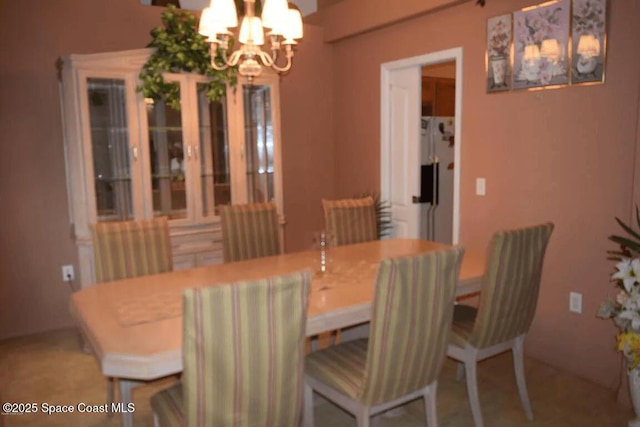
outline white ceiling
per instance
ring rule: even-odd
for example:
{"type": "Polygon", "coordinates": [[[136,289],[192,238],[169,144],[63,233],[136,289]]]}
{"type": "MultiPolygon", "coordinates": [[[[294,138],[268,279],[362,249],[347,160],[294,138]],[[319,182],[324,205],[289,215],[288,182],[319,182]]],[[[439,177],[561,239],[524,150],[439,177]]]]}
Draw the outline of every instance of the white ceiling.
{"type": "MultiPolygon", "coordinates": [[[[288,0],[292,3],[296,4],[300,10],[303,16],[316,12],[317,8],[317,0],[288,0]]],[[[180,0],[181,8],[191,10],[201,10],[209,4],[209,0],[180,0]]],[[[141,3],[145,5],[151,5],[153,0],[140,0],[141,3]]]]}

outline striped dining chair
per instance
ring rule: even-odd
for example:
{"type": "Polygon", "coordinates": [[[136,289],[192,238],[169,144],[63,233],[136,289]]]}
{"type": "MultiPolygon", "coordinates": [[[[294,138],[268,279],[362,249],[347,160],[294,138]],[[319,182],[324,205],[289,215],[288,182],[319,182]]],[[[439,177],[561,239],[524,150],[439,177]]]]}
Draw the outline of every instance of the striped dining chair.
{"type": "MultiPolygon", "coordinates": [[[[91,226],[94,255],[95,278],[98,283],[172,271],[173,267],[168,221],[165,216],[152,219],[133,221],[99,222],[91,226]]],[[[107,393],[107,401],[109,406],[114,400],[114,378],[108,378],[107,393]]]]}
{"type": "Polygon", "coordinates": [[[275,203],[270,202],[262,203],[227,205],[220,206],[220,213],[222,230],[223,252],[223,258],[224,262],[238,261],[281,254],[283,250],[279,233],[278,216],[275,203]]]}
{"type": "Polygon", "coordinates": [[[544,258],[547,246],[554,227],[551,222],[540,225],[494,233],[488,249],[485,273],[483,278],[479,304],[477,308],[460,304],[455,306],[452,336],[447,352],[448,356],[460,362],[458,369],[458,378],[462,376],[462,366],[466,375],[467,390],[475,426],[482,427],[483,421],[478,394],[477,379],[477,362],[509,350],[513,352],[515,376],[521,401],[527,418],[533,421],[533,414],[526,386],[523,358],[523,344],[536,310],[544,258]]]}
{"type": "Polygon", "coordinates": [[[324,214],[326,231],[332,234],[336,246],[365,242],[378,239],[378,235],[375,202],[371,196],[360,198],[330,200],[322,199],[324,214]]]}
{"type": "Polygon", "coordinates": [[[96,283],[103,282],[173,271],[172,254],[169,232],[168,221],[165,216],[151,219],[132,221],[100,222],[91,226],[94,255],[96,283]]]}
{"type": "MultiPolygon", "coordinates": [[[[360,243],[378,239],[377,219],[374,199],[370,196],[365,197],[333,200],[321,199],[324,213],[325,230],[331,239],[330,246],[339,246],[360,243]]],[[[328,338],[328,345],[334,345],[340,335],[342,339],[359,338],[368,334],[368,325],[361,325],[342,331],[331,331],[328,338]]],[[[311,339],[311,350],[316,351],[319,347],[320,339],[316,337],[311,339]]]]}
{"type": "Polygon", "coordinates": [[[187,290],[184,294],[183,341],[183,380],[153,395],[151,401],[155,426],[229,426],[250,427],[266,426],[292,427],[300,425],[303,402],[304,349],[307,306],[311,277],[310,272],[298,272],[280,276],[213,287],[187,290]]]}
{"type": "Polygon", "coordinates": [[[384,260],[379,264],[372,307],[370,337],[338,344],[309,354],[306,358],[305,389],[305,426],[313,426],[313,391],[317,392],[356,416],[358,426],[369,426],[370,417],[417,398],[424,397],[427,424],[431,427],[437,426],[436,403],[437,379],[442,367],[450,334],[455,292],[463,250],[459,248],[406,257],[384,260]]]}

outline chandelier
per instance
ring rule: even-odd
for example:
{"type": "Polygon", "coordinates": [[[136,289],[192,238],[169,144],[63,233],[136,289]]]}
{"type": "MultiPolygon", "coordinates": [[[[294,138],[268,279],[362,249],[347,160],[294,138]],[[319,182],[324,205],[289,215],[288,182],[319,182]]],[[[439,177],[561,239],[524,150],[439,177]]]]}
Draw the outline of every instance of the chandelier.
{"type": "Polygon", "coordinates": [[[207,37],[207,41],[211,44],[211,66],[217,70],[221,70],[238,65],[239,73],[247,77],[249,81],[260,74],[263,66],[272,68],[280,73],[288,71],[291,67],[294,53],[292,46],[296,44],[296,39],[301,39],[303,35],[303,28],[301,14],[297,9],[289,8],[286,0],[265,0],[261,17],[255,16],[255,0],[244,0],[245,10],[245,15],[242,19],[238,39],[240,47],[231,53],[229,43],[231,35],[229,29],[237,27],[238,23],[237,9],[233,0],[211,0],[209,6],[204,8],[200,18],[199,33],[207,37]],[[263,50],[265,36],[265,28],[269,29],[266,35],[269,39],[271,54],[263,50]],[[224,63],[220,65],[216,60],[218,48],[224,63]]]}

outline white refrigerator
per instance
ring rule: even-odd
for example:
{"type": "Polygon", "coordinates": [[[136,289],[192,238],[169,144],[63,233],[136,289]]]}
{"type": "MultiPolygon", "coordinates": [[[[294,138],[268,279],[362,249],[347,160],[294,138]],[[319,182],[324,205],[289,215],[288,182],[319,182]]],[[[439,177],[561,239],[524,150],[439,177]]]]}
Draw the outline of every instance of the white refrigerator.
{"type": "Polygon", "coordinates": [[[422,118],[421,141],[421,214],[420,235],[422,239],[451,244],[453,237],[453,202],[454,162],[454,117],[426,117],[422,118]]]}

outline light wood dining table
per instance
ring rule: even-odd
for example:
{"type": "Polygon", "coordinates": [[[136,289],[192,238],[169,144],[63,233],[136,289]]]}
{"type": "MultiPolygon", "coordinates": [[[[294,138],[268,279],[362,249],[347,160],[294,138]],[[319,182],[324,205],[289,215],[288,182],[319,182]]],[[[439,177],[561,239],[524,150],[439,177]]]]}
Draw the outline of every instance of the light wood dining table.
{"type": "MultiPolygon", "coordinates": [[[[386,258],[414,255],[449,248],[449,245],[414,239],[386,239],[329,249],[327,271],[319,273],[319,253],[312,251],[300,252],[141,277],[92,285],[73,294],[71,298],[70,309],[79,329],[98,361],[103,375],[119,379],[120,402],[125,409],[132,400],[131,389],[141,383],[182,372],[182,293],[187,288],[214,286],[244,280],[257,279],[302,270],[310,270],[314,274],[308,303],[307,336],[361,324],[370,321],[370,311],[378,262],[386,258]]],[[[485,253],[467,251],[463,258],[456,295],[463,296],[479,292],[484,266],[485,253]]],[[[132,426],[132,412],[123,411],[122,426],[132,426]]]]}

